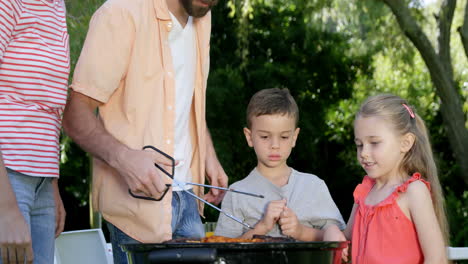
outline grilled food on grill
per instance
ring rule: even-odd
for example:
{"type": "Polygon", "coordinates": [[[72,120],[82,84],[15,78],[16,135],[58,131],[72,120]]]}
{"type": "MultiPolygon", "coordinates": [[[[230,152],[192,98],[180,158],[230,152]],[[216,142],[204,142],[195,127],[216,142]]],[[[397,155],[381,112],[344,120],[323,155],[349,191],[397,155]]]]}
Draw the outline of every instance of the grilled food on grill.
{"type": "Polygon", "coordinates": [[[275,237],[263,235],[253,235],[253,239],[263,239],[265,243],[266,242],[295,242],[296,240],[292,238],[284,237],[275,237]]]}
{"type": "Polygon", "coordinates": [[[214,236],[206,237],[201,239],[189,238],[180,238],[169,240],[163,243],[246,243],[279,242],[292,242],[296,240],[288,238],[280,237],[275,237],[259,235],[254,235],[252,239],[232,238],[221,236],[214,236]]]}
{"type": "Polygon", "coordinates": [[[209,236],[211,237],[206,237],[201,239],[201,243],[248,243],[261,242],[265,242],[265,239],[256,238],[248,239],[236,238],[232,238],[221,236],[209,236]]]}
{"type": "Polygon", "coordinates": [[[165,241],[162,243],[201,243],[200,239],[198,238],[188,238],[182,237],[184,238],[178,238],[165,241]]]}

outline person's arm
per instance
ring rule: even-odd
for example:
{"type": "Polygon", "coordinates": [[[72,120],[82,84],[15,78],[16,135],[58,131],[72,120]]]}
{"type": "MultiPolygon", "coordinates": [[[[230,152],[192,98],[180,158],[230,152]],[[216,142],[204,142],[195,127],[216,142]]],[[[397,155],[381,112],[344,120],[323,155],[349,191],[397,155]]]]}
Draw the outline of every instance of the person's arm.
{"type": "Polygon", "coordinates": [[[29,228],[22,214],[19,209],[15,195],[11,186],[3,160],[1,152],[0,153],[0,213],[0,239],[0,250],[3,264],[16,263],[16,258],[17,256],[19,262],[23,263],[25,259],[27,263],[33,263],[33,254],[31,236],[29,228]],[[8,255],[11,255],[16,254],[15,258],[8,259],[8,255]]]}
{"type": "Polygon", "coordinates": [[[307,222],[307,225],[302,225],[296,215],[296,213],[289,208],[285,210],[280,221],[282,225],[282,232],[298,240],[307,241],[319,241],[332,239],[335,241],[342,241],[346,240],[340,229],[344,229],[345,225],[340,212],[333,200],[326,184],[323,180],[317,178],[313,181],[305,182],[297,187],[301,186],[302,189],[297,189],[294,191],[302,191],[313,190],[313,195],[309,196],[305,200],[296,202],[302,203],[307,206],[308,210],[312,210],[313,215],[309,215],[305,218],[300,220],[307,222]],[[320,218],[320,224],[315,221],[320,218]],[[318,228],[313,228],[317,225],[321,226],[318,228]]]}
{"type": "Polygon", "coordinates": [[[56,238],[63,232],[64,228],[66,213],[60,194],[58,183],[58,179],[56,178],[52,180],[52,184],[53,188],[54,196],[56,211],[56,225],[55,236],[56,238]]]}
{"type": "Polygon", "coordinates": [[[323,240],[323,238],[325,231],[328,226],[327,226],[322,229],[317,229],[310,227],[301,224],[296,214],[293,210],[286,206],[284,210],[281,214],[279,221],[280,226],[283,234],[285,235],[301,241],[319,241],[323,240]]]}
{"type": "Polygon", "coordinates": [[[357,212],[358,205],[356,204],[354,204],[348,221],[346,227],[344,231],[344,234],[347,240],[351,241],[352,239],[352,231],[354,223],[355,216],[356,210],[357,212]]]}
{"type": "Polygon", "coordinates": [[[109,100],[125,77],[133,54],[134,43],[136,36],[135,20],[131,12],[120,5],[107,4],[100,7],[94,14],[90,22],[89,29],[82,50],[81,54],[76,66],[69,99],[64,111],[63,124],[65,132],[82,148],[95,157],[103,161],[118,171],[132,192],[147,196],[157,197],[166,189],[164,183],[170,179],[157,169],[153,164],[170,165],[169,161],[156,152],[151,150],[131,149],[117,140],[114,136],[109,133],[95,113],[96,108],[109,100]]]}
{"type": "Polygon", "coordinates": [[[86,151],[90,153],[94,156],[104,161],[119,172],[131,190],[136,193],[142,193],[143,195],[156,197],[165,190],[164,181],[159,171],[153,164],[156,163],[167,166],[171,165],[168,160],[159,154],[153,151],[134,150],[121,143],[106,130],[102,123],[97,117],[94,112],[100,103],[93,99],[75,91],[71,91],[70,98],[65,109],[63,119],[63,126],[66,133],[79,145],[86,151]]]}
{"type": "MultiPolygon", "coordinates": [[[[347,240],[344,234],[339,228],[336,224],[330,224],[321,229],[324,230],[323,235],[323,241],[347,241],[347,240]]],[[[348,262],[349,252],[349,245],[348,243],[344,249],[343,248],[342,255],[342,259],[344,262],[348,262]]]]}
{"type": "Polygon", "coordinates": [[[0,0],[0,8],[2,11],[3,16],[0,16],[0,25],[2,25],[0,32],[0,64],[1,62],[5,51],[9,44],[16,22],[14,9],[12,5],[12,1],[6,0],[0,0]]]}
{"type": "MultiPolygon", "coordinates": [[[[16,263],[16,258],[8,259],[8,255],[4,252],[10,252],[16,254],[19,262],[23,263],[25,259],[27,263],[32,263],[33,259],[32,241],[30,231],[25,219],[19,209],[16,198],[7,174],[6,167],[4,166],[2,154],[0,150],[0,236],[0,252],[3,264],[16,263]]],[[[14,17],[16,13],[13,11],[12,1],[4,0],[0,0],[0,8],[4,14],[0,16],[0,24],[2,28],[0,36],[0,65],[6,49],[9,44],[16,21],[14,17]]]]}
{"type": "Polygon", "coordinates": [[[409,211],[417,232],[419,241],[423,252],[425,264],[435,263],[439,264],[443,263],[447,263],[447,258],[445,249],[445,245],[442,233],[434,210],[430,193],[428,189],[424,183],[420,181],[416,181],[408,185],[407,195],[409,211]]]}
{"type": "MultiPolygon", "coordinates": [[[[228,183],[228,177],[224,171],[217,157],[210,134],[207,129],[207,135],[206,142],[207,146],[206,151],[207,151],[206,156],[205,169],[206,167],[206,175],[209,182],[212,185],[226,188],[228,183]]],[[[223,198],[226,193],[217,189],[211,188],[204,198],[210,203],[219,204],[223,198]]]]}
{"type": "Polygon", "coordinates": [[[286,199],[273,201],[269,203],[262,219],[260,219],[254,227],[254,229],[251,229],[240,236],[242,238],[247,239],[251,239],[255,235],[265,235],[273,229],[274,225],[278,222],[283,211],[286,205],[286,199]]]}
{"type": "MultiPolygon", "coordinates": [[[[296,214],[291,209],[286,207],[281,216],[279,222],[283,234],[293,238],[300,241],[345,241],[347,240],[343,233],[338,226],[338,225],[331,223],[326,224],[322,229],[318,229],[301,224],[298,219],[296,214]]],[[[347,262],[348,259],[348,246],[342,251],[342,259],[347,262]]]]}

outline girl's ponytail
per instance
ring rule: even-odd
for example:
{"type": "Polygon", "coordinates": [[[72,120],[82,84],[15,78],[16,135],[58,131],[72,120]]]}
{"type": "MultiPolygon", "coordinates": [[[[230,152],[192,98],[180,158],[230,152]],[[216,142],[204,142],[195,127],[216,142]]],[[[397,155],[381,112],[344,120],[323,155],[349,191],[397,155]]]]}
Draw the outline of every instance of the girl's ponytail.
{"type": "Polygon", "coordinates": [[[449,244],[448,237],[449,232],[448,223],[446,217],[443,192],[438,176],[437,168],[433,157],[433,153],[429,138],[429,135],[425,124],[418,114],[416,114],[414,119],[415,123],[413,127],[409,132],[413,133],[416,138],[415,142],[411,150],[407,153],[402,162],[402,169],[410,174],[417,172],[421,173],[422,177],[430,183],[431,189],[431,193],[434,209],[446,244],[449,244]]]}

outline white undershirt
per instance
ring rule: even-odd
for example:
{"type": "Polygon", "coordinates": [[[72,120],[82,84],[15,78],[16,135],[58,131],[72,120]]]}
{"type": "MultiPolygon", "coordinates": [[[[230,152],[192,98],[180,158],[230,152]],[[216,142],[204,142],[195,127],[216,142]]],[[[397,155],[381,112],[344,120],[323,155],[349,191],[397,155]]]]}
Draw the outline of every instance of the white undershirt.
{"type": "MultiPolygon", "coordinates": [[[[175,76],[175,86],[176,90],[175,95],[175,149],[174,156],[175,160],[179,162],[175,169],[175,180],[186,182],[191,182],[192,176],[190,168],[192,153],[192,146],[189,129],[189,120],[195,84],[196,64],[196,58],[197,52],[196,48],[195,29],[193,23],[193,18],[190,16],[184,29],[172,13],[170,13],[173,24],[173,28],[169,33],[168,39],[171,52],[175,76]]],[[[173,187],[173,191],[181,191],[180,187],[173,187]]],[[[186,186],[186,190],[192,188],[192,186],[186,186]]]]}

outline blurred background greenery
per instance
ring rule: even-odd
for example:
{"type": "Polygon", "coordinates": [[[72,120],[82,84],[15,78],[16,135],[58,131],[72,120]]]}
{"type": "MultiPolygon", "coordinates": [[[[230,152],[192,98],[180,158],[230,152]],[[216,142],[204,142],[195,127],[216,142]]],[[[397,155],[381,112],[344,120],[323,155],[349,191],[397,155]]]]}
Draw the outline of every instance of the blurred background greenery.
{"type": "MultiPolygon", "coordinates": [[[[352,194],[355,186],[362,180],[364,173],[356,161],[352,122],[360,102],[370,94],[390,92],[407,98],[427,123],[439,169],[440,177],[446,196],[446,205],[451,231],[451,246],[468,246],[468,177],[461,168],[468,158],[456,156],[447,128],[447,120],[441,116],[441,101],[431,80],[430,72],[419,52],[407,37],[384,0],[224,0],[212,12],[211,68],[207,94],[207,120],[219,158],[232,183],[245,177],[256,164],[254,152],[246,145],[242,130],[245,125],[245,109],[251,96],[260,89],[275,87],[287,87],[296,99],[300,108],[300,136],[288,164],[300,171],[316,174],[326,182],[334,199],[347,221],[353,203],[352,194]]],[[[66,230],[90,228],[89,192],[90,174],[89,156],[73,143],[67,136],[63,134],[61,144],[61,191],[67,211],[66,230]]],[[[468,62],[457,30],[464,22],[466,0],[456,2],[452,26],[449,32],[454,85],[462,106],[466,134],[468,105],[468,62]]],[[[66,0],[70,38],[72,71],[80,53],[92,13],[102,4],[103,0],[66,0]]],[[[437,15],[442,5],[437,1],[397,0],[404,3],[433,46],[437,46],[437,15]]],[[[206,208],[206,221],[216,221],[218,213],[210,208],[206,208]]]]}

